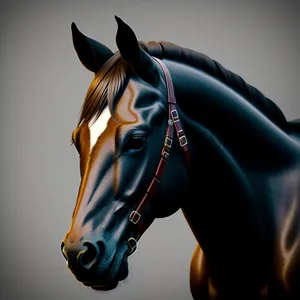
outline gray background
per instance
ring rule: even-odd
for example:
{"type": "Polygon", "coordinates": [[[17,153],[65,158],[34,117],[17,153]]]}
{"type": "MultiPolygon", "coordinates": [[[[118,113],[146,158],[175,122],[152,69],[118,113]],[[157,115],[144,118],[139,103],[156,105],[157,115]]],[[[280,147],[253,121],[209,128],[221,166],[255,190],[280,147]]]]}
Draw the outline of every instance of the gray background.
{"type": "Polygon", "coordinates": [[[282,109],[288,119],[300,118],[299,95],[299,4],[295,1],[151,1],[109,1],[19,1],[0,2],[0,76],[0,90],[1,108],[0,112],[1,174],[0,188],[1,198],[1,268],[0,299],[116,299],[191,299],[188,280],[190,259],[196,242],[180,211],[167,219],[156,220],[141,240],[138,252],[130,260],[130,274],[128,279],[112,292],[98,293],[79,284],[67,269],[60,253],[60,243],[69,227],[79,184],[78,158],[75,149],[70,147],[70,135],[77,122],[81,105],[93,75],[80,64],[72,45],[70,26],[73,20],[86,35],[99,40],[115,51],[115,35],[117,27],[113,15],[118,15],[134,29],[139,39],[146,41],[153,40],[167,40],[205,53],[242,77],[276,102],[282,109]]]}

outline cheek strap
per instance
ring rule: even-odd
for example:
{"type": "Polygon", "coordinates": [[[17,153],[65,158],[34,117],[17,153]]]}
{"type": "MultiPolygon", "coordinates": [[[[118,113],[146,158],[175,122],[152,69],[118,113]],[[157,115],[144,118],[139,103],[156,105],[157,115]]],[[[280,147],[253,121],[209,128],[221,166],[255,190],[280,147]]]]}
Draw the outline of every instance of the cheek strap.
{"type": "Polygon", "coordinates": [[[176,101],[172,79],[168,69],[164,63],[160,60],[154,57],[153,57],[161,67],[164,73],[165,77],[167,90],[168,99],[168,122],[166,130],[165,138],[163,147],[161,151],[161,156],[154,176],[144,196],[136,209],[130,213],[129,218],[130,222],[137,226],[138,235],[136,239],[132,237],[128,239],[127,242],[132,254],[136,250],[137,246],[137,242],[141,236],[147,229],[143,221],[142,216],[143,211],[150,200],[153,196],[159,184],[163,174],[163,172],[169,156],[173,141],[174,132],[175,130],[180,145],[184,152],[185,156],[186,164],[188,172],[189,172],[190,162],[190,153],[188,147],[188,142],[179,118],[179,116],[176,105],[176,101]]]}

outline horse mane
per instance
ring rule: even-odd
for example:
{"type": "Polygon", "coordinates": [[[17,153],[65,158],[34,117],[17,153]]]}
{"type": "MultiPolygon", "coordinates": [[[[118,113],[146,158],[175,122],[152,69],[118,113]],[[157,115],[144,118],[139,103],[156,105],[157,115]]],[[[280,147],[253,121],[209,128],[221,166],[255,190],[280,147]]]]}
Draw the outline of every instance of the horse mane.
{"type": "Polygon", "coordinates": [[[130,69],[128,65],[122,58],[119,52],[116,52],[103,66],[95,75],[93,79],[88,88],[83,104],[82,104],[80,117],[76,128],[83,126],[92,120],[92,118],[94,123],[98,118],[106,105],[107,103],[111,113],[113,116],[113,107],[114,99],[119,97],[123,92],[127,85],[127,81],[130,73],[130,69]]]}
{"type": "Polygon", "coordinates": [[[230,87],[246,99],[250,103],[266,116],[270,120],[279,127],[285,131],[287,128],[287,121],[281,109],[271,100],[263,95],[264,94],[254,87],[248,84],[238,75],[229,70],[225,69],[221,64],[202,53],[197,51],[182,47],[172,43],[163,41],[159,42],[153,41],[146,43],[142,41],[139,41],[139,46],[150,55],[160,59],[164,58],[183,63],[201,70],[230,87]]]}

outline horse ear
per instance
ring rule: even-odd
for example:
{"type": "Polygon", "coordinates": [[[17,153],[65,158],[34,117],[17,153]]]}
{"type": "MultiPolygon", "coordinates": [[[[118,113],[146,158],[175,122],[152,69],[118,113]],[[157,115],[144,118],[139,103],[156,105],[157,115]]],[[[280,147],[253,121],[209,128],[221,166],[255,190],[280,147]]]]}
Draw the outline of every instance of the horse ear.
{"type": "Polygon", "coordinates": [[[76,51],[79,59],[84,66],[89,70],[95,73],[97,73],[104,64],[109,58],[113,56],[113,52],[108,48],[95,40],[88,37],[79,31],[74,21],[71,25],[73,44],[76,51]]]}
{"type": "Polygon", "coordinates": [[[128,64],[132,66],[133,70],[143,79],[148,82],[153,82],[155,77],[158,73],[157,66],[153,59],[140,47],[136,36],[133,30],[123,21],[117,16],[115,16],[118,26],[116,37],[116,43],[122,57],[128,64]]]}

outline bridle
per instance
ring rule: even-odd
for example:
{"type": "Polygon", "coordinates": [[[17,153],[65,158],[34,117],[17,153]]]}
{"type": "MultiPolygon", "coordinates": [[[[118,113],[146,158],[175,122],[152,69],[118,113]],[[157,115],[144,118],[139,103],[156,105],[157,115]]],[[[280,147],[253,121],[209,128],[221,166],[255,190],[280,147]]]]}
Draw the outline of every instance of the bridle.
{"type": "Polygon", "coordinates": [[[130,213],[129,218],[130,222],[137,226],[138,235],[136,238],[130,237],[127,242],[130,249],[129,255],[133,253],[137,248],[137,243],[141,236],[145,231],[147,229],[142,217],[142,213],[144,209],[154,194],[160,182],[166,164],[169,156],[172,145],[174,132],[174,127],[179,141],[179,143],[185,154],[185,158],[188,171],[189,170],[190,160],[190,153],[188,147],[188,142],[179,118],[179,115],[176,106],[176,101],[172,79],[168,69],[164,63],[160,60],[154,57],[153,57],[157,62],[164,72],[166,83],[168,98],[168,124],[166,129],[166,133],[163,147],[161,152],[161,156],[154,176],[148,188],[146,193],[142,199],[140,203],[136,209],[130,213]]]}

